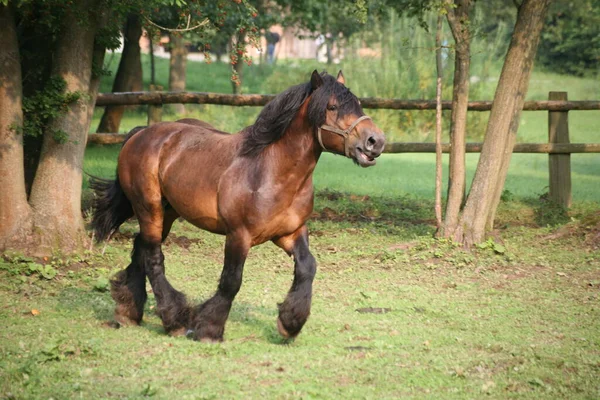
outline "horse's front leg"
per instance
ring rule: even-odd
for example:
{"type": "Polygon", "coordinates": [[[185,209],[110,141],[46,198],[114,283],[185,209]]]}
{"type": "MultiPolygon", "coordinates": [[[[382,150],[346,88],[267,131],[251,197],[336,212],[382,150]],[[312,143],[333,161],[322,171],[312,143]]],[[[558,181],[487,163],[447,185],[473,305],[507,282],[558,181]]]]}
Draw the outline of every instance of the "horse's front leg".
{"type": "Polygon", "coordinates": [[[224,327],[230,311],[232,303],[242,284],[242,277],[244,264],[250,247],[250,241],[247,235],[238,233],[229,233],[226,238],[225,248],[224,265],[217,291],[214,296],[202,304],[196,307],[191,318],[191,327],[194,332],[194,339],[202,341],[223,341],[224,327]]]}
{"type": "Polygon", "coordinates": [[[278,331],[285,338],[294,338],[299,334],[310,314],[312,294],[312,284],[316,271],[316,261],[309,249],[308,236],[308,231],[305,225],[290,235],[282,237],[274,241],[275,244],[282,248],[290,255],[294,257],[294,277],[291,289],[283,303],[279,304],[279,316],[277,322],[278,331]]]}

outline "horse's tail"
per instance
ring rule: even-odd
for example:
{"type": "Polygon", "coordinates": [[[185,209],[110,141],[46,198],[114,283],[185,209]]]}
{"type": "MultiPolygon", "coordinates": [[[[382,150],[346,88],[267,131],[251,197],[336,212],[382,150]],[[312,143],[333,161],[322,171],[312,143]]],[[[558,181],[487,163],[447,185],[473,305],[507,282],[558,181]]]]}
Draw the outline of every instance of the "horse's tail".
{"type": "Polygon", "coordinates": [[[95,233],[95,237],[98,242],[106,240],[128,219],[134,215],[132,206],[121,187],[118,177],[114,180],[103,179],[96,177],[91,177],[90,182],[90,186],[94,192],[95,196],[94,203],[94,211],[92,219],[92,227],[95,233]]]}
{"type": "MultiPolygon", "coordinates": [[[[127,219],[131,218],[134,214],[132,206],[122,189],[118,177],[114,180],[104,179],[90,175],[90,186],[94,193],[95,197],[93,207],[92,227],[95,233],[95,237],[98,242],[108,239],[127,219]]],[[[123,145],[134,135],[146,127],[136,127],[125,137],[123,145]]]]}

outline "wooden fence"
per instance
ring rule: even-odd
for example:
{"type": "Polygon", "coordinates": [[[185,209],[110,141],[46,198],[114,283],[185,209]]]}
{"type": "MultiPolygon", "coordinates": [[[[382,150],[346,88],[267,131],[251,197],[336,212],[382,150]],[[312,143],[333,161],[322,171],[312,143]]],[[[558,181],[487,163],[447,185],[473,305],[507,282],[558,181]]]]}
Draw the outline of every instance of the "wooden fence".
{"type": "MultiPolygon", "coordinates": [[[[567,92],[550,92],[548,101],[525,101],[523,111],[548,111],[548,127],[549,139],[548,143],[516,143],[512,152],[519,153],[549,153],[549,194],[551,199],[567,207],[571,206],[571,186],[570,153],[600,153],[600,143],[569,143],[568,111],[600,110],[600,101],[568,101],[567,92]]],[[[96,106],[107,106],[148,105],[148,125],[160,122],[162,117],[162,107],[166,104],[210,104],[236,106],[263,106],[275,97],[274,95],[240,95],[194,92],[172,92],[152,91],[150,92],[104,93],[97,96],[96,106]]],[[[360,98],[363,108],[370,109],[414,110],[435,110],[437,104],[432,100],[410,100],[371,98],[360,98]]],[[[435,153],[435,143],[396,143],[387,143],[384,152],[389,153],[405,153],[409,152],[428,153],[435,153]]],[[[122,142],[124,135],[109,133],[105,134],[89,134],[88,143],[113,144],[122,142]]],[[[492,101],[469,101],[468,111],[491,111],[492,101]]],[[[472,153],[481,152],[482,143],[466,143],[466,151],[472,153]]],[[[442,109],[451,109],[451,101],[442,101],[442,109]]],[[[446,143],[442,145],[443,152],[449,152],[450,144],[446,143]]]]}

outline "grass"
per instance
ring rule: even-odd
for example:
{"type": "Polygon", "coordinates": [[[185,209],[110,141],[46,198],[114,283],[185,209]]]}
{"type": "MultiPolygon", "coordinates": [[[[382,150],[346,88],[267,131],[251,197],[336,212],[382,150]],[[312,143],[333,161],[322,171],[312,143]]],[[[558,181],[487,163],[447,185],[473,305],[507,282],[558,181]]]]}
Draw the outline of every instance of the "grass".
{"type": "MultiPolygon", "coordinates": [[[[514,155],[493,238],[469,252],[446,241],[431,239],[434,232],[432,205],[434,158],[431,154],[383,155],[375,168],[359,169],[341,157],[324,154],[315,172],[316,210],[309,224],[312,250],[318,263],[311,318],[296,342],[284,343],[275,330],[276,307],[291,285],[293,262],[271,243],[253,249],[245,266],[243,287],[234,304],[222,344],[207,344],[166,336],[153,310],[156,304],[151,295],[141,327],[114,329],[109,326],[114,304],[108,292],[108,279],[128,264],[135,223],[126,223],[113,241],[67,259],[60,255],[43,260],[5,253],[0,259],[0,398],[169,398],[196,399],[263,398],[273,399],[396,398],[524,398],[596,398],[600,396],[600,272],[600,163],[597,155],[572,155],[575,206],[566,215],[545,202],[542,195],[547,189],[547,156],[514,155]]],[[[178,221],[164,247],[167,277],[196,304],[214,293],[221,269],[224,239],[178,221]]],[[[274,68],[259,66],[246,70],[246,93],[276,93],[305,79],[315,63],[279,64],[274,68]]],[[[563,77],[536,71],[530,89],[530,98],[544,99],[548,90],[568,89],[571,100],[599,99],[598,81],[563,77]]],[[[207,106],[188,107],[189,113],[230,132],[252,123],[259,109],[207,106]]],[[[224,65],[189,63],[188,86],[189,90],[229,92],[229,74],[224,65]]],[[[425,125],[405,123],[415,115],[383,112],[374,115],[393,140],[421,140],[431,136],[425,125]]],[[[106,178],[114,174],[118,146],[87,147],[84,171],[106,178]]],[[[598,117],[595,112],[571,112],[572,142],[597,142],[598,117]]],[[[546,113],[523,113],[520,141],[546,141],[546,113]]],[[[344,66],[351,86],[354,78],[360,95],[374,95],[357,84],[375,78],[360,74],[358,66],[344,66]]],[[[122,125],[124,131],[146,122],[142,111],[127,112],[122,125]]],[[[165,84],[166,62],[157,60],[159,83],[165,84]]],[[[468,155],[468,173],[471,180],[478,156],[468,155]]],[[[84,181],[84,205],[91,196],[84,181]]],[[[110,90],[109,80],[104,80],[100,91],[110,90]]],[[[489,87],[478,91],[491,99],[489,87]]]]}
{"type": "MultiPolygon", "coordinates": [[[[49,279],[30,266],[41,261],[6,254],[0,265],[0,316],[5,325],[0,332],[0,396],[4,398],[181,398],[185,399],[234,398],[458,398],[596,398],[600,392],[600,311],[598,307],[600,217],[594,209],[585,210],[574,222],[555,228],[528,228],[536,222],[522,212],[515,218],[514,203],[503,203],[500,213],[506,227],[501,232],[502,240],[488,241],[470,253],[448,242],[432,240],[431,209],[429,203],[407,196],[398,198],[348,195],[330,190],[318,193],[316,214],[310,224],[312,250],[319,264],[311,317],[297,341],[285,345],[278,336],[275,325],[276,303],[282,300],[291,283],[292,263],[279,249],[269,244],[252,249],[245,268],[243,288],[235,301],[222,344],[205,344],[166,336],[153,312],[155,302],[152,296],[147,306],[145,320],[141,327],[114,329],[106,323],[112,316],[113,303],[107,290],[107,278],[128,264],[132,233],[138,229],[132,222],[124,225],[119,236],[103,250],[101,246],[71,259],[53,258],[45,261],[57,274],[49,279]],[[356,311],[370,308],[390,311],[385,313],[367,313],[356,311]]],[[[216,287],[222,260],[223,238],[202,231],[179,221],[164,248],[168,279],[195,303],[210,296],[216,287]]]]}

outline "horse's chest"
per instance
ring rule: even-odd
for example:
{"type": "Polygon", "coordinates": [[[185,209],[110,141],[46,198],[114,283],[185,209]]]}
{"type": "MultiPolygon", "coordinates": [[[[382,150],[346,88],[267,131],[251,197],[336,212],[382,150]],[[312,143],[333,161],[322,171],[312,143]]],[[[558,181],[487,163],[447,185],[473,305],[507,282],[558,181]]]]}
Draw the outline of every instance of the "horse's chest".
{"type": "Polygon", "coordinates": [[[312,213],[313,207],[313,193],[312,186],[307,190],[303,190],[298,193],[287,201],[280,201],[283,199],[264,199],[263,205],[266,206],[270,203],[273,207],[267,207],[261,212],[261,216],[251,224],[249,228],[253,233],[256,243],[261,243],[272,239],[276,237],[284,236],[292,233],[303,226],[312,213]]]}

